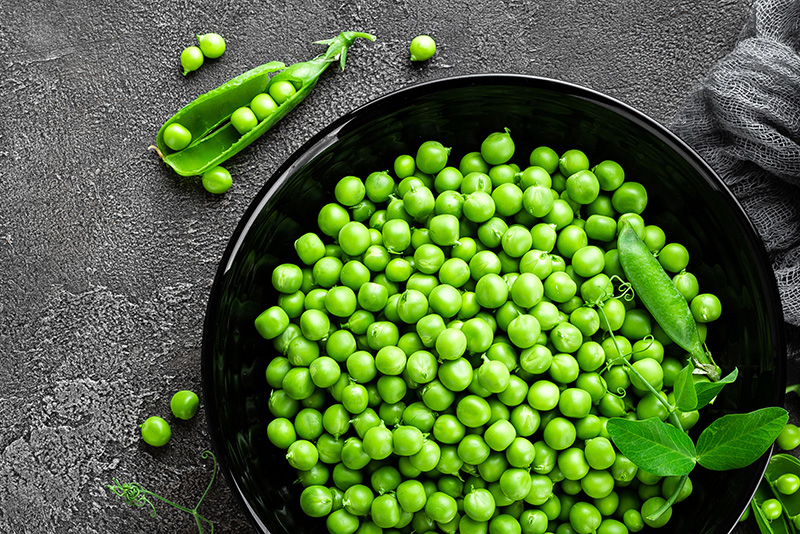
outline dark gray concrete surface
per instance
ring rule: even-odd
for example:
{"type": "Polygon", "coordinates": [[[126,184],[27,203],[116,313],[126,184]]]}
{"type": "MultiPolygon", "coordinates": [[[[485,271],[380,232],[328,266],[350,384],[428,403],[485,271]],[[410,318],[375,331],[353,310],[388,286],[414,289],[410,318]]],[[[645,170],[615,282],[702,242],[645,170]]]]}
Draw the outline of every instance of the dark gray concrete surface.
{"type": "MultiPolygon", "coordinates": [[[[77,0],[6,0],[0,4],[0,373],[0,533],[188,533],[197,531],[190,517],[159,504],[156,520],[112,497],[104,487],[114,477],[141,485],[193,507],[211,473],[199,453],[210,444],[202,408],[194,420],[174,425],[171,445],[159,450],[142,445],[136,425],[150,415],[168,415],[170,394],[182,388],[200,391],[201,331],[206,301],[218,261],[239,217],[267,178],[301,144],[340,115],[390,91],[422,81],[467,73],[500,72],[535,74],[564,79],[608,93],[666,123],[692,85],[731,48],[748,9],[748,0],[548,1],[378,1],[326,0],[161,2],[77,0]],[[354,46],[345,73],[327,72],[311,97],[273,130],[227,164],[236,182],[225,196],[210,196],[195,179],[180,179],[147,150],[162,123],[191,99],[253,66],[273,59],[290,63],[310,58],[321,50],[310,43],[346,29],[376,33],[378,41],[354,46]],[[229,42],[226,54],[187,77],[181,76],[177,58],[198,32],[219,31],[229,42]],[[419,32],[435,36],[440,50],[429,64],[413,69],[408,60],[407,43],[419,32]]],[[[220,533],[253,531],[220,477],[200,509],[220,533]]]]}

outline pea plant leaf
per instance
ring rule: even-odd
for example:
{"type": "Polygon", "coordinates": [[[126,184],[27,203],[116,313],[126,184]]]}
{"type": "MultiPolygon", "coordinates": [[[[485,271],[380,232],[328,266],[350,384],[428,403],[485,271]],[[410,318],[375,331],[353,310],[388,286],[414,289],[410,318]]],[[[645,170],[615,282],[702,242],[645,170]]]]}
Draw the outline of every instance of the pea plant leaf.
{"type": "Polygon", "coordinates": [[[690,473],[695,466],[695,447],[690,437],[684,432],[663,422],[657,417],[633,421],[621,418],[610,418],[607,423],[607,430],[613,441],[620,451],[639,467],[651,473],[662,476],[677,476],[690,473]]]}
{"type": "Polygon", "coordinates": [[[788,420],[788,413],[785,409],[777,407],[768,407],[744,414],[728,414],[714,421],[699,435],[697,442],[697,462],[705,468],[718,471],[741,468],[751,464],[763,454],[775,440],[788,420]]]}
{"type": "Polygon", "coordinates": [[[683,412],[688,412],[697,409],[698,400],[693,377],[694,367],[690,361],[678,374],[674,383],[674,392],[676,407],[683,412]]]}
{"type": "Polygon", "coordinates": [[[699,382],[695,384],[695,388],[697,396],[698,406],[694,409],[701,409],[713,400],[720,392],[726,384],[734,383],[738,375],[738,369],[736,368],[726,376],[715,382],[699,382]]]}

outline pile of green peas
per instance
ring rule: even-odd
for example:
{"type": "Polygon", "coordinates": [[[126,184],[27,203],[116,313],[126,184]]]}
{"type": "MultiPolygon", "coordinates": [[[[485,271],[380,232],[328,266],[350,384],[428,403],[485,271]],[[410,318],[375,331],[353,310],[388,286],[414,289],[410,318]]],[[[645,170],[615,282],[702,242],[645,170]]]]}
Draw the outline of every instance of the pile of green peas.
{"type": "MultiPolygon", "coordinates": [[[[673,514],[671,508],[656,521],[647,520],[675,490],[679,477],[660,477],[637,468],[611,441],[604,423],[611,417],[667,419],[668,413],[641,378],[667,398],[686,357],[638,302],[613,295],[624,276],[614,243],[623,221],[628,221],[657,257],[689,304],[704,341],[707,323],[718,318],[722,309],[715,295],[700,292],[697,278],[686,269],[690,258],[685,246],[667,242],[664,231],[641,218],[649,198],[643,185],[626,179],[622,166],[608,159],[591,166],[586,154],[574,148],[559,154],[545,145],[533,149],[522,168],[513,162],[516,147],[508,130],[489,134],[478,151],[465,153],[456,166],[447,147],[436,141],[423,142],[415,155],[398,156],[391,171],[343,177],[318,215],[319,232],[305,233],[294,244],[300,262],[280,264],[271,275],[278,302],[256,317],[255,328],[277,351],[265,370],[270,388],[268,437],[298,472],[303,512],[325,520],[330,534],[436,532],[474,534],[620,534],[665,525],[673,514]],[[631,376],[620,360],[628,358],[641,376],[631,376]],[[596,309],[602,299],[605,321],[596,309]]],[[[686,430],[699,418],[697,411],[677,414],[686,430]]],[[[688,479],[676,502],[688,498],[693,486],[688,479]]]]}

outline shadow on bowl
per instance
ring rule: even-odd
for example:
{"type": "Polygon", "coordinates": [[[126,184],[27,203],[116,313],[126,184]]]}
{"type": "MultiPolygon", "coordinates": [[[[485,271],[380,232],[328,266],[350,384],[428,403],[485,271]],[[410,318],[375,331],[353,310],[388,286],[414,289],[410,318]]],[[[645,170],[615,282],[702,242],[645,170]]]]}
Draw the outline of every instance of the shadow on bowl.
{"type": "MultiPolygon", "coordinates": [[[[364,177],[375,170],[387,170],[398,155],[412,153],[425,140],[437,140],[453,148],[450,161],[458,161],[464,153],[477,149],[488,134],[509,127],[518,151],[512,161],[527,167],[530,150],[544,144],[560,153],[575,147],[585,152],[593,163],[609,158],[622,164],[628,180],[644,183],[651,199],[643,216],[664,229],[669,240],[683,243],[690,252],[692,271],[697,275],[703,292],[713,292],[723,301],[723,318],[709,329],[708,345],[725,373],[738,366],[740,378],[726,389],[693,431],[693,435],[720,414],[782,404],[786,362],[782,313],[772,272],[761,243],[740,206],[713,171],[681,141],[657,123],[620,102],[584,88],[552,80],[518,75],[474,75],[440,80],[397,91],[346,115],[312,138],[282,166],[257,195],[240,222],[221,261],[208,304],[203,343],[203,373],[205,402],[213,445],[229,485],[259,532],[302,534],[325,532],[324,522],[306,517],[297,503],[301,489],[283,454],[267,438],[269,387],[265,380],[266,365],[275,354],[272,343],[262,339],[253,326],[254,318],[277,299],[270,282],[272,269],[281,262],[297,262],[292,243],[303,233],[317,230],[316,215],[320,207],[332,200],[334,183],[346,174],[364,177]]],[[[755,490],[766,466],[767,454],[748,468],[719,473],[698,469],[693,472],[694,494],[677,506],[670,522],[660,533],[730,533],[755,490]]]]}

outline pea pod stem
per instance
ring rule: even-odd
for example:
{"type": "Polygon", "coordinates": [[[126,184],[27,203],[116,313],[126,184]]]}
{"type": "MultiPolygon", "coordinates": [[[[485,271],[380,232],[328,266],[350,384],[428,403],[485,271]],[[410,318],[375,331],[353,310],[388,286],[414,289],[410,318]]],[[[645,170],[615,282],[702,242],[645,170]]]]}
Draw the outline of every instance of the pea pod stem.
{"type": "Polygon", "coordinates": [[[328,46],[326,52],[308,61],[293,64],[288,67],[279,62],[270,62],[248,71],[198,98],[180,110],[163,125],[158,134],[156,148],[163,161],[183,176],[196,176],[222,163],[248,146],[304,100],[315,86],[322,73],[334,62],[338,60],[343,70],[348,49],[356,39],[363,38],[372,41],[376,38],[370,34],[359,32],[343,32],[334,38],[317,42],[328,46]],[[268,91],[271,85],[281,81],[290,82],[297,91],[251,130],[243,134],[239,133],[230,121],[231,114],[237,109],[249,105],[254,96],[268,91]],[[181,124],[191,132],[192,140],[186,148],[176,151],[169,148],[164,141],[164,130],[172,123],[181,124]],[[278,70],[282,71],[270,78],[270,74],[278,70]]]}
{"type": "Polygon", "coordinates": [[[675,503],[688,479],[688,474],[683,474],[680,478],[673,493],[666,500],[654,513],[647,517],[648,520],[655,521],[675,503]]]}
{"type": "MultiPolygon", "coordinates": [[[[673,406],[665,399],[658,392],[638,371],[625,357],[622,353],[612,329],[603,309],[602,303],[597,303],[598,313],[608,329],[609,335],[622,361],[622,365],[632,374],[637,377],[646,388],[667,410],[669,414],[669,420],[675,427],[682,431],[684,430],[680,420],[673,406]]],[[[649,520],[655,521],[672,506],[680,494],[685,483],[688,478],[688,474],[682,476],[673,492],[661,507],[648,517],[649,520]]]]}
{"type": "Polygon", "coordinates": [[[200,456],[204,459],[211,457],[213,461],[213,468],[211,478],[206,488],[194,508],[190,509],[152,492],[144,488],[136,482],[120,484],[116,479],[112,479],[113,484],[106,486],[110,491],[116,495],[124,498],[127,504],[138,507],[149,505],[151,517],[157,517],[155,507],[148,497],[153,497],[179,510],[192,515],[198,528],[199,534],[203,534],[203,524],[205,523],[210,526],[210,531],[213,534],[214,530],[214,526],[212,522],[198,513],[198,509],[210,490],[214,482],[217,469],[217,465],[216,458],[211,451],[204,451],[200,456]]]}
{"type": "Polygon", "coordinates": [[[636,369],[622,354],[620,347],[613,332],[610,328],[610,324],[605,314],[601,302],[598,306],[598,313],[609,329],[609,335],[622,360],[622,364],[626,369],[630,373],[637,377],[645,386],[648,391],[653,394],[656,399],[666,408],[669,414],[669,420],[678,429],[683,430],[682,425],[673,406],[665,399],[658,392],[636,369]]]}

